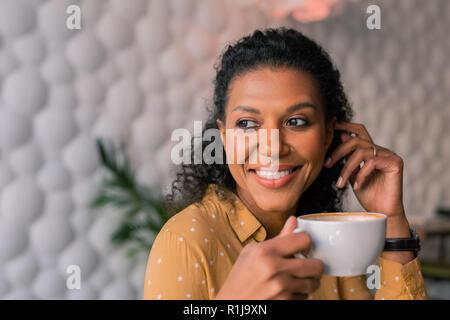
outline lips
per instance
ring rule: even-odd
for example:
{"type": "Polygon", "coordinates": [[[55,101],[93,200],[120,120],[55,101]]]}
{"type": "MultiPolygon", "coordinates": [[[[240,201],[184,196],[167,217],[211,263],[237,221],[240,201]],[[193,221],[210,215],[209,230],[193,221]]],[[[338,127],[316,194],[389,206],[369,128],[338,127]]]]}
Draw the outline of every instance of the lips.
{"type": "Polygon", "coordinates": [[[283,186],[289,182],[300,170],[303,166],[281,165],[277,167],[257,167],[249,169],[250,175],[260,184],[265,187],[272,188],[278,188],[283,186]]]}

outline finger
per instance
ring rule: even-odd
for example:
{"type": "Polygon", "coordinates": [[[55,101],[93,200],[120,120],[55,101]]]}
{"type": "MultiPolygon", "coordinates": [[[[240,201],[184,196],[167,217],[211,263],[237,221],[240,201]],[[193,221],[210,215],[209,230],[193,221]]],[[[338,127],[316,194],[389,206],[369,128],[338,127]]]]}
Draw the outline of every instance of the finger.
{"type": "Polygon", "coordinates": [[[271,300],[304,300],[308,298],[308,294],[300,293],[290,293],[286,291],[272,298],[271,300]]]}
{"type": "Polygon", "coordinates": [[[309,258],[305,259],[298,259],[295,258],[291,259],[285,259],[282,265],[281,270],[285,271],[298,278],[311,278],[320,279],[324,272],[324,265],[322,261],[318,259],[313,259],[309,258]]]}
{"type": "Polygon", "coordinates": [[[342,158],[346,156],[350,153],[354,151],[357,147],[370,147],[372,144],[365,140],[363,140],[357,137],[353,138],[352,138],[341,144],[331,153],[324,166],[328,168],[332,167],[332,166],[342,158]]]}
{"type": "Polygon", "coordinates": [[[371,143],[373,143],[373,141],[370,135],[364,125],[350,122],[337,122],[335,128],[337,130],[344,130],[350,133],[356,133],[358,137],[367,141],[371,143]]]}
{"type": "Polygon", "coordinates": [[[308,298],[308,294],[299,293],[295,293],[293,294],[292,295],[291,300],[306,300],[308,298]]]}
{"type": "MultiPolygon", "coordinates": [[[[341,139],[343,143],[348,141],[349,140],[353,138],[348,133],[344,132],[342,133],[341,134],[341,139]]],[[[359,167],[357,167],[352,173],[349,179],[352,183],[353,184],[356,178],[356,174],[358,173],[359,169],[359,167]]]]}
{"type": "MultiPolygon", "coordinates": [[[[348,164],[350,172],[351,168],[354,168],[350,174],[348,180],[343,178],[341,184],[339,185],[345,186],[346,181],[349,181],[355,191],[355,187],[358,187],[359,183],[354,184],[357,182],[357,176],[359,172],[364,165],[367,158],[362,158],[364,159],[360,161],[358,166],[355,166],[354,162],[353,164],[348,164]]],[[[394,155],[395,157],[396,155],[387,149],[377,146],[376,145],[377,151],[377,156],[378,158],[378,154],[383,157],[394,155]]],[[[371,146],[370,151],[369,160],[372,156],[373,158],[373,149],[371,146]]],[[[399,158],[401,162],[402,161],[400,157],[397,156],[399,158]]],[[[350,158],[346,163],[350,162],[350,158]]],[[[342,171],[344,171],[345,167],[345,164],[344,167],[342,171]]],[[[359,160],[355,160],[356,163],[359,160]]],[[[357,152],[356,150],[354,153],[357,152]]]]}
{"type": "Polygon", "coordinates": [[[356,182],[357,184],[354,190],[357,190],[362,188],[366,182],[369,176],[377,169],[385,172],[400,173],[402,170],[403,166],[401,158],[394,156],[376,156],[378,157],[373,157],[366,161],[364,165],[360,170],[356,177],[356,182]]]}
{"type": "Polygon", "coordinates": [[[307,294],[312,293],[318,289],[320,285],[320,280],[313,278],[300,278],[292,277],[289,282],[287,290],[288,290],[293,293],[307,294]]]}
{"type": "Polygon", "coordinates": [[[355,182],[350,180],[353,172],[359,168],[362,161],[366,161],[373,157],[373,149],[371,148],[359,147],[353,152],[346,162],[341,172],[340,177],[338,181],[341,182],[336,187],[341,188],[346,185],[347,181],[349,181],[353,184],[355,182]]]}
{"type": "Polygon", "coordinates": [[[356,180],[356,177],[359,172],[360,168],[362,168],[362,166],[364,163],[365,162],[361,162],[360,165],[355,168],[349,178],[349,180],[352,185],[353,186],[356,180]]]}
{"type": "Polygon", "coordinates": [[[277,236],[278,237],[280,237],[289,234],[293,232],[297,226],[297,218],[294,216],[290,216],[286,221],[283,227],[283,228],[277,236]]]}
{"type": "Polygon", "coordinates": [[[296,253],[300,252],[304,250],[308,250],[312,243],[312,240],[310,235],[304,232],[300,232],[296,233],[292,233],[285,235],[281,237],[278,236],[264,242],[262,244],[266,249],[273,252],[278,255],[287,257],[291,256],[296,253]]]}
{"type": "Polygon", "coordinates": [[[285,274],[273,279],[270,284],[270,286],[266,290],[269,292],[273,292],[274,299],[292,299],[296,295],[307,294],[311,293],[315,291],[319,288],[320,284],[320,280],[311,278],[298,278],[285,274]]]}
{"type": "Polygon", "coordinates": [[[353,138],[353,137],[348,134],[347,132],[343,132],[342,134],[341,132],[341,139],[343,143],[344,143],[353,138]]]}

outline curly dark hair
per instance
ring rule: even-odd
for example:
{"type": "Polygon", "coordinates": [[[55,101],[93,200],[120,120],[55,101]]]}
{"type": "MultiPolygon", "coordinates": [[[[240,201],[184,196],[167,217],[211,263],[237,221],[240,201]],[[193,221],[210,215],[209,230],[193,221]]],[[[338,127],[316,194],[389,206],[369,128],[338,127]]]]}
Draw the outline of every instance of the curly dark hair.
{"type": "MultiPolygon", "coordinates": [[[[237,76],[262,67],[289,68],[309,72],[316,79],[324,102],[326,124],[335,116],[337,121],[350,121],[353,115],[352,109],[344,91],[340,78],[340,74],[333,64],[329,55],[316,43],[296,30],[282,27],[277,29],[256,30],[250,35],[243,37],[233,45],[228,45],[219,62],[215,67],[216,74],[213,104],[210,116],[204,126],[203,131],[212,128],[218,129],[216,119],[224,120],[230,82],[237,76]]],[[[227,164],[195,164],[182,164],[172,184],[172,192],[165,197],[172,213],[194,203],[201,201],[209,184],[214,184],[236,193],[236,183],[230,172],[227,164]]],[[[301,196],[297,206],[296,215],[317,212],[333,212],[342,211],[342,197],[347,188],[337,189],[335,184],[344,164],[343,159],[330,168],[324,167],[316,179],[311,185],[301,196]]],[[[327,157],[334,148],[340,144],[340,136],[337,130],[327,153],[327,157]]],[[[209,142],[203,141],[202,146],[203,150],[209,142]]],[[[194,150],[193,140],[190,149],[194,150]]]]}

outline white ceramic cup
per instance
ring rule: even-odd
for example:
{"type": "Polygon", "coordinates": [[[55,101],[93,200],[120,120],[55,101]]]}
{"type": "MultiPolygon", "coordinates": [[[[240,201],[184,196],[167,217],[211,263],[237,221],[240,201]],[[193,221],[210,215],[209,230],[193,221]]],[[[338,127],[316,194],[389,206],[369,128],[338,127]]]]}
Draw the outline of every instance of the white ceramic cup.
{"type": "MultiPolygon", "coordinates": [[[[337,276],[353,276],[366,274],[368,265],[374,264],[385,246],[386,224],[387,216],[379,213],[355,212],[339,212],[337,213],[325,213],[304,215],[297,218],[298,224],[294,232],[307,232],[312,238],[312,245],[307,255],[307,258],[314,258],[322,260],[325,267],[324,273],[328,275],[337,276]]],[[[294,255],[298,258],[306,258],[300,253],[294,255]]]]}

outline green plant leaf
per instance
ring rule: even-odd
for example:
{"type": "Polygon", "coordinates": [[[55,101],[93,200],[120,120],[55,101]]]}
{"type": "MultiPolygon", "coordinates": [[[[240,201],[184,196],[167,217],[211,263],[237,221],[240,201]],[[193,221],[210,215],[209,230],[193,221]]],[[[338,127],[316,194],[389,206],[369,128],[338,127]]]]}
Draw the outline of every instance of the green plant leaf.
{"type": "Polygon", "coordinates": [[[122,141],[119,147],[115,147],[113,143],[104,141],[101,139],[96,139],[97,150],[102,164],[107,170],[107,176],[103,179],[99,193],[97,195],[91,203],[91,208],[98,208],[106,206],[111,206],[120,210],[125,214],[120,225],[111,235],[111,241],[115,244],[135,243],[136,247],[132,249],[133,255],[141,250],[149,250],[152,244],[150,240],[145,239],[144,235],[152,236],[160,231],[162,227],[169,217],[162,199],[153,196],[149,187],[139,184],[136,179],[130,160],[126,152],[126,144],[122,141]]]}

